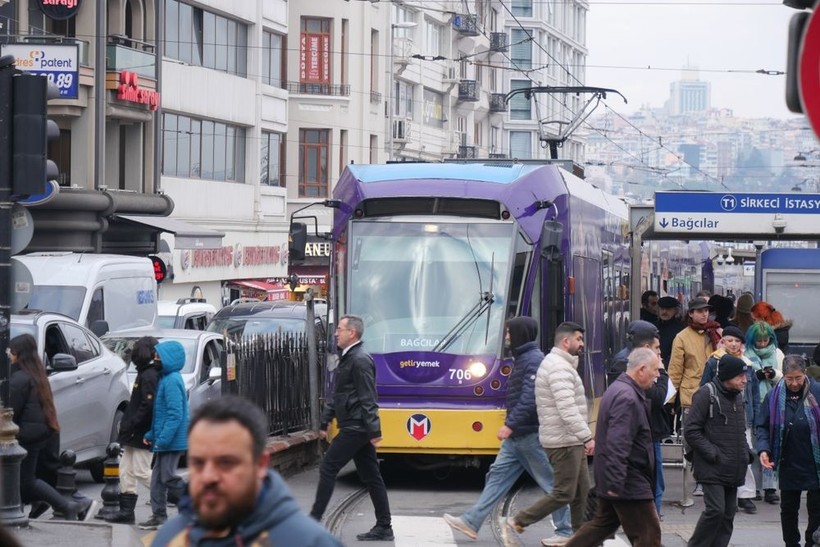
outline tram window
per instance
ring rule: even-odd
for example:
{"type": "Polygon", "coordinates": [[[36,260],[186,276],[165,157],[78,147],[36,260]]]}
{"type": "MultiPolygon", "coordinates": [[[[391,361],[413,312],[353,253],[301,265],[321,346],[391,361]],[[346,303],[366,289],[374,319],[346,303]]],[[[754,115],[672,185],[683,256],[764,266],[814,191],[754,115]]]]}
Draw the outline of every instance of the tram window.
{"type": "Polygon", "coordinates": [[[526,269],[528,253],[520,252],[515,255],[507,313],[507,317],[513,317],[519,314],[521,307],[519,302],[525,269],[526,269]]]}

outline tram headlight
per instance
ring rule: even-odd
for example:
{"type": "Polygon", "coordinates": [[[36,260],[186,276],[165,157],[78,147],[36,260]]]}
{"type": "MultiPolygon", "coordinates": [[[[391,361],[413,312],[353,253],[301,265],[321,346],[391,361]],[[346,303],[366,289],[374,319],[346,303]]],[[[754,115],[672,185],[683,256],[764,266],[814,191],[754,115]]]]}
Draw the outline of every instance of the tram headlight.
{"type": "Polygon", "coordinates": [[[481,378],[485,376],[487,372],[487,368],[485,364],[481,362],[474,362],[469,365],[469,370],[473,378],[481,378]]]}

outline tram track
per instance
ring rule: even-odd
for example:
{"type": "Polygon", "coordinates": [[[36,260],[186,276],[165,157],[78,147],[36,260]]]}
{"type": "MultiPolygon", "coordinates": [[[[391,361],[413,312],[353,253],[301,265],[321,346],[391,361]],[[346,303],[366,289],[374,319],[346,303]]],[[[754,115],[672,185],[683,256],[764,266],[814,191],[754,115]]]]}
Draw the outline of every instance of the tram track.
{"type": "Polygon", "coordinates": [[[504,545],[499,523],[500,518],[508,516],[514,513],[514,509],[519,495],[524,489],[524,484],[518,483],[509,490],[501,500],[494,507],[492,513],[492,519],[491,528],[495,539],[498,545],[504,545]]]}
{"type": "Polygon", "coordinates": [[[344,498],[328,512],[326,514],[323,520],[323,524],[330,533],[337,537],[341,537],[343,527],[348,514],[361,503],[368,493],[367,488],[359,488],[348,495],[344,498]]]}

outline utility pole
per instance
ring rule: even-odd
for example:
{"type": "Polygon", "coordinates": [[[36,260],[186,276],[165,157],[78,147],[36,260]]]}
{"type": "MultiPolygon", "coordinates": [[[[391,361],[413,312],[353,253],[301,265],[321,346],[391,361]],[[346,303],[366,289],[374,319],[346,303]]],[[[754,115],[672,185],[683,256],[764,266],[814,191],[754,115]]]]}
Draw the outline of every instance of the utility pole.
{"type": "Polygon", "coordinates": [[[12,185],[13,144],[12,139],[14,106],[13,101],[13,77],[16,73],[14,55],[0,56],[0,397],[2,405],[0,409],[0,522],[8,526],[26,526],[29,520],[22,511],[20,492],[20,463],[27,453],[16,440],[19,429],[13,421],[13,412],[9,406],[9,394],[10,362],[7,352],[10,336],[11,294],[12,283],[11,279],[12,185]]]}

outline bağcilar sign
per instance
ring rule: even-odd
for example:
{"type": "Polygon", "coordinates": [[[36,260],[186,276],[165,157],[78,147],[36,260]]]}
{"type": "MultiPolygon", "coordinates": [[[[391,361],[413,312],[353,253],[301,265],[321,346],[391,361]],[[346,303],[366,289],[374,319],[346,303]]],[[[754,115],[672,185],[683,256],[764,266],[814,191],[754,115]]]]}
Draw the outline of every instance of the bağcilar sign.
{"type": "Polygon", "coordinates": [[[674,233],[689,236],[696,234],[747,234],[751,235],[792,234],[820,234],[820,194],[723,193],[719,192],[656,192],[655,199],[654,230],[658,233],[674,233]]]}

